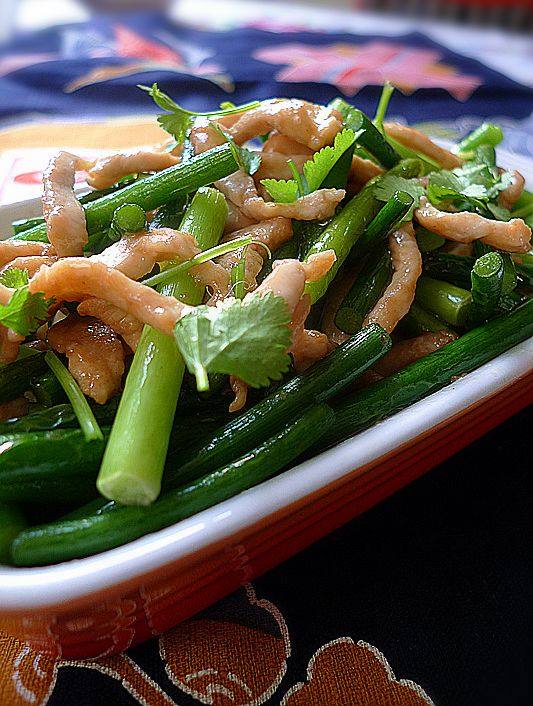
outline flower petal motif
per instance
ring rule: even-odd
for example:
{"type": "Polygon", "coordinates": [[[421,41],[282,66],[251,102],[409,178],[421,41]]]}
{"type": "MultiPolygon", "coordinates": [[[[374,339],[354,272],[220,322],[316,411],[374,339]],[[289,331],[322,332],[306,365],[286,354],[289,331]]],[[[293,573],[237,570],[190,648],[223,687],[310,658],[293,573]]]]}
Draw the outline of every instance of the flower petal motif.
{"type": "Polygon", "coordinates": [[[160,654],[166,665],[167,674],[175,685],[204,704],[222,705],[257,706],[265,702],[277,689],[287,669],[286,661],[290,654],[290,644],[286,624],[278,609],[267,600],[258,599],[252,586],[248,585],[244,591],[240,591],[225,599],[196,617],[186,621],[160,638],[160,654]]]}
{"type": "Polygon", "coordinates": [[[253,54],[254,58],[270,64],[285,65],[276,75],[276,81],[293,83],[310,82],[333,84],[347,96],[353,96],[363,87],[369,85],[381,85],[388,80],[406,92],[424,88],[443,88],[458,100],[467,100],[476,88],[483,83],[479,76],[462,74],[454,67],[440,62],[441,56],[437,50],[404,45],[396,42],[370,41],[365,44],[338,43],[322,46],[317,46],[300,43],[291,43],[260,48],[253,54]]]}
{"type": "Polygon", "coordinates": [[[281,702],[281,706],[361,706],[435,706],[433,702],[420,686],[410,680],[396,679],[384,655],[376,648],[361,640],[356,645],[350,637],[342,637],[323,645],[313,656],[308,666],[306,683],[299,683],[289,690],[281,702]]]}

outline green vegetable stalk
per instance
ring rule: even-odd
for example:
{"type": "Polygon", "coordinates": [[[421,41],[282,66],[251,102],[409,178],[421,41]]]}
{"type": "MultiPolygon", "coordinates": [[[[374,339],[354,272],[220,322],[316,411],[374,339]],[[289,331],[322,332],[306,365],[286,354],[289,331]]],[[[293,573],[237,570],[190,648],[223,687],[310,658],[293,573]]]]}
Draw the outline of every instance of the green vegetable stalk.
{"type": "MultiPolygon", "coordinates": [[[[202,187],[231,174],[239,169],[230,144],[223,144],[195,157],[184,164],[178,164],[84,205],[87,227],[89,235],[106,229],[110,224],[116,209],[125,204],[136,204],[146,211],[151,211],[181,195],[191,193],[202,187]]],[[[17,239],[47,242],[46,226],[42,224],[16,235],[12,239],[17,239]]]]}
{"type": "Polygon", "coordinates": [[[299,456],[318,438],[329,429],[333,416],[331,410],[326,404],[320,404],[312,407],[277,433],[264,441],[250,452],[188,484],[164,493],[151,507],[124,507],[114,506],[108,509],[98,504],[92,514],[72,518],[22,531],[12,544],[11,553],[15,565],[42,565],[90,555],[126,543],[144,535],[161,529],[223,501],[273,476],[299,456]]]}
{"type": "Polygon", "coordinates": [[[68,398],[71,404],[85,438],[86,442],[103,440],[103,434],[85,397],[75,380],[67,369],[53,352],[49,351],[45,355],[45,360],[55,375],[68,398]]]}
{"type": "Polygon", "coordinates": [[[504,277],[504,262],[500,254],[496,252],[489,252],[476,260],[471,273],[472,286],[471,290],[472,300],[468,318],[471,325],[479,324],[495,316],[498,312],[504,277]]]}
{"type": "Polygon", "coordinates": [[[471,305],[472,299],[470,292],[447,282],[440,281],[426,276],[421,276],[417,282],[416,300],[421,306],[434,314],[452,326],[463,326],[467,323],[468,313],[471,305]]]}
{"type": "MultiPolygon", "coordinates": [[[[126,505],[147,505],[154,501],[160,492],[161,480],[175,411],[184,372],[184,363],[173,338],[146,326],[134,356],[96,485],[103,496],[126,505]]],[[[221,236],[227,213],[227,206],[222,193],[210,188],[201,188],[196,194],[186,212],[180,228],[193,235],[202,249],[215,245],[221,236]]],[[[201,303],[205,288],[194,281],[187,272],[180,272],[173,284],[164,285],[162,292],[194,305],[201,303]]]]}

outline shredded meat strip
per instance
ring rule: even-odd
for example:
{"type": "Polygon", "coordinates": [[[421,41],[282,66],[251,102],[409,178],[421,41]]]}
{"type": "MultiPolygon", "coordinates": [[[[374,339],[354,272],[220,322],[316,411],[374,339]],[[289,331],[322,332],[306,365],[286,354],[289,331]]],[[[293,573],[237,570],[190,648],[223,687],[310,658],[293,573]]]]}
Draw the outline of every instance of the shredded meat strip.
{"type": "Polygon", "coordinates": [[[443,168],[448,169],[452,169],[461,166],[464,162],[458,156],[434,143],[428,136],[413,128],[396,123],[384,123],[385,133],[404,146],[412,149],[417,152],[421,153],[433,160],[443,168]]]}
{"type": "Polygon", "coordinates": [[[59,256],[76,256],[82,254],[84,245],[88,242],[88,236],[84,211],[74,192],[75,174],[79,161],[78,157],[70,153],[62,151],[53,157],[43,175],[43,213],[46,223],[48,239],[59,256]]]}
{"type": "Polygon", "coordinates": [[[272,131],[263,145],[262,156],[266,153],[277,153],[289,156],[296,155],[301,155],[306,157],[307,159],[313,155],[313,150],[299,142],[275,131],[272,131]]]}
{"type": "Polygon", "coordinates": [[[280,179],[292,179],[293,175],[287,160],[291,159],[300,173],[304,164],[309,159],[306,155],[297,154],[289,155],[271,152],[267,153],[261,152],[261,163],[257,172],[253,175],[256,183],[263,179],[269,178],[280,179]]]}
{"type": "Polygon", "coordinates": [[[395,343],[388,353],[372,367],[373,371],[382,377],[387,377],[409,365],[443,347],[452,341],[458,338],[456,334],[447,330],[443,330],[438,332],[426,332],[414,338],[408,339],[395,343]]]}
{"type": "MultiPolygon", "coordinates": [[[[223,241],[225,242],[249,235],[255,240],[264,244],[272,251],[276,250],[292,238],[292,225],[290,219],[280,217],[264,221],[224,236],[223,241]]],[[[260,245],[252,244],[245,249],[245,269],[244,282],[246,293],[254,290],[257,285],[257,277],[262,268],[266,252],[260,245]]],[[[233,251],[218,258],[216,262],[228,272],[240,261],[241,251],[233,251]]]]}
{"type": "Polygon", "coordinates": [[[224,234],[232,233],[237,230],[240,230],[254,224],[256,222],[247,216],[234,204],[230,201],[227,201],[228,213],[224,228],[224,234]]]}
{"type": "Polygon", "coordinates": [[[305,283],[319,280],[330,270],[336,259],[334,251],[328,250],[310,257],[306,263],[295,259],[280,260],[274,261],[272,271],[252,294],[264,294],[272,291],[276,296],[284,297],[292,316],[304,292],[305,283]]]}
{"type": "Polygon", "coordinates": [[[97,403],[102,404],[119,391],[124,370],[124,349],[118,337],[109,326],[93,318],[81,318],[70,315],[50,328],[48,332],[48,343],[53,349],[67,357],[69,370],[79,385],[84,394],[94,399],[97,403]]]}
{"type": "MultiPolygon", "coordinates": [[[[15,361],[19,353],[20,343],[25,338],[17,334],[12,330],[0,324],[0,364],[5,364],[15,361]]],[[[0,283],[0,304],[5,305],[9,302],[14,291],[0,283]]]]}
{"type": "Polygon", "coordinates": [[[410,224],[396,231],[389,236],[389,244],[394,272],[390,283],[379,300],[364,320],[363,326],[373,323],[379,324],[389,333],[393,331],[397,324],[407,313],[414,299],[417,281],[422,271],[422,260],[412,226],[410,224]]]}
{"type": "Polygon", "coordinates": [[[512,183],[504,190],[499,193],[499,202],[504,208],[511,209],[521,196],[525,185],[525,180],[522,174],[515,170],[511,172],[513,179],[512,183]]]}
{"type": "Polygon", "coordinates": [[[197,155],[209,150],[226,142],[225,138],[215,129],[217,124],[223,124],[218,120],[212,121],[205,117],[197,117],[190,132],[190,141],[194,150],[197,155]]]}
{"type": "MultiPolygon", "coordinates": [[[[168,228],[160,228],[127,236],[112,245],[99,254],[91,257],[91,261],[100,262],[121,272],[132,279],[139,279],[151,271],[156,263],[170,261],[182,262],[190,259],[200,252],[195,239],[190,234],[168,228]]],[[[215,263],[209,261],[190,269],[190,273],[199,283],[210,287],[215,293],[222,294],[226,293],[229,287],[229,275],[224,269],[215,263]]]]}
{"type": "Polygon", "coordinates": [[[416,220],[424,227],[448,239],[462,243],[469,243],[479,239],[496,248],[510,252],[525,253],[530,249],[531,230],[522,219],[516,218],[506,222],[487,219],[477,214],[468,212],[451,213],[440,211],[433,206],[427,199],[421,198],[420,206],[415,212],[416,220]]]}
{"type": "Polygon", "coordinates": [[[175,298],[162,295],[155,290],[131,279],[119,271],[88,258],[69,258],[60,260],[49,267],[42,267],[30,281],[29,288],[31,292],[42,292],[46,298],[54,297],[56,301],[81,301],[89,297],[102,298],[142,322],[150,325],[165,334],[172,335],[173,328],[177,320],[191,311],[191,307],[178,302],[175,298]]]}
{"type": "Polygon", "coordinates": [[[152,150],[138,150],[122,153],[114,154],[99,158],[93,162],[85,162],[83,166],[87,171],[87,183],[95,189],[104,189],[113,185],[125,176],[142,172],[157,172],[177,164],[180,159],[170,152],[159,149],[152,150]]]}
{"type": "Polygon", "coordinates": [[[298,142],[302,143],[313,150],[317,150],[331,143],[336,135],[341,130],[342,122],[337,113],[329,108],[298,99],[275,99],[263,102],[256,108],[245,112],[235,124],[228,129],[228,133],[238,144],[242,144],[252,138],[275,130],[298,142]]]}
{"type": "Polygon", "coordinates": [[[234,399],[230,404],[228,410],[231,414],[240,411],[246,404],[249,386],[242,380],[232,375],[230,375],[229,379],[232,390],[234,394],[234,399]]]}
{"type": "Polygon", "coordinates": [[[29,277],[32,277],[39,269],[42,265],[50,265],[58,260],[58,256],[47,256],[32,255],[24,257],[17,257],[7,264],[0,268],[0,274],[10,269],[16,269],[27,270],[29,277]]]}
{"type": "Polygon", "coordinates": [[[29,410],[29,403],[27,399],[21,396],[7,402],[0,404],[0,422],[4,422],[9,419],[19,418],[27,415],[29,410]]]}
{"type": "Polygon", "coordinates": [[[267,202],[259,196],[253,178],[242,171],[239,171],[215,183],[216,187],[248,216],[257,221],[278,217],[294,218],[296,220],[321,220],[327,218],[333,214],[337,205],[344,197],[346,191],[337,189],[321,189],[303,197],[292,203],[281,203],[267,202]]]}
{"type": "Polygon", "coordinates": [[[49,256],[55,254],[51,244],[32,241],[14,240],[4,240],[0,242],[0,267],[3,267],[17,258],[24,258],[32,256],[49,256]]]}
{"type": "Polygon", "coordinates": [[[331,346],[327,336],[323,333],[318,331],[305,329],[305,323],[311,307],[310,297],[304,294],[294,311],[290,325],[292,332],[292,343],[289,351],[292,355],[296,371],[301,372],[309,367],[319,360],[325,357],[331,351],[331,346]]]}
{"type": "Polygon", "coordinates": [[[369,180],[382,173],[383,173],[383,169],[378,165],[368,159],[364,159],[354,154],[352,161],[349,177],[349,181],[350,185],[354,191],[359,191],[369,180]]]}
{"type": "Polygon", "coordinates": [[[142,323],[136,318],[106,301],[102,299],[93,298],[89,298],[80,303],[77,308],[77,311],[80,316],[91,316],[101,321],[108,326],[125,341],[132,351],[136,350],[143,328],[142,323]]]}

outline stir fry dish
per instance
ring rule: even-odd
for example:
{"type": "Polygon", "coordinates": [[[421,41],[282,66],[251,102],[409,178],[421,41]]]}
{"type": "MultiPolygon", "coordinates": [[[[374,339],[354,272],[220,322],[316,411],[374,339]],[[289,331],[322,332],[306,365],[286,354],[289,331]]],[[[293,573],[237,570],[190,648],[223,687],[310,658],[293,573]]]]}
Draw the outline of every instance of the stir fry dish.
{"type": "Polygon", "coordinates": [[[157,120],[169,137],[161,146],[87,160],[62,150],[51,161],[43,177],[42,217],[17,221],[0,245],[0,561],[20,566],[42,565],[93,555],[166,527],[233,496],[346,439],[452,382],[533,334],[533,252],[531,248],[533,201],[520,172],[497,165],[495,147],[504,137],[498,125],[484,124],[448,151],[418,130],[385,119],[393,87],[385,85],[373,119],[340,97],[325,107],[298,99],[274,99],[237,106],[227,102],[208,114],[186,111],[155,85],[142,88],[162,111],[157,120]],[[77,171],[84,172],[91,190],[81,196],[73,189],[77,171]]]}

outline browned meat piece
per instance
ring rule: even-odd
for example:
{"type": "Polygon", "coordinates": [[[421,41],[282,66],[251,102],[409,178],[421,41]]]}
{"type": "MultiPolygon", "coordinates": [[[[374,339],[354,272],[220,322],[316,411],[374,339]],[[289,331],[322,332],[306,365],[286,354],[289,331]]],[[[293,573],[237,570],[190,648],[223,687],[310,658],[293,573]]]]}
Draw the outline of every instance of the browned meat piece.
{"type": "Polygon", "coordinates": [[[229,406],[229,412],[232,413],[240,411],[246,404],[249,386],[244,382],[234,376],[229,377],[231,387],[234,394],[234,399],[229,406]]]}
{"type": "Polygon", "coordinates": [[[464,162],[458,156],[436,144],[426,135],[413,128],[396,123],[384,123],[385,133],[404,146],[423,154],[431,159],[445,169],[452,169],[461,166],[464,162]]]}
{"type": "Polygon", "coordinates": [[[297,306],[293,314],[290,326],[292,330],[292,342],[289,351],[292,355],[296,371],[301,372],[309,367],[319,360],[325,357],[331,351],[331,346],[327,336],[323,333],[318,331],[305,329],[305,322],[309,313],[311,305],[310,299],[308,295],[304,295],[297,306]]]}
{"type": "Polygon", "coordinates": [[[24,397],[19,397],[4,403],[0,404],[0,422],[4,422],[9,419],[19,418],[27,415],[29,410],[29,401],[24,397]]]}
{"type": "Polygon", "coordinates": [[[433,206],[427,199],[421,198],[420,207],[414,211],[416,220],[427,229],[448,239],[462,243],[470,243],[478,239],[498,249],[511,252],[524,253],[530,250],[531,230],[522,219],[516,218],[506,222],[488,219],[474,213],[466,212],[451,213],[440,211],[433,206]]]}
{"type": "MultiPolygon", "coordinates": [[[[20,343],[25,338],[0,324],[0,364],[6,364],[12,362],[17,358],[19,351],[20,343]]],[[[13,290],[0,284],[0,304],[5,305],[10,301],[13,290]]]]}
{"type": "Polygon", "coordinates": [[[379,361],[372,368],[373,371],[382,377],[387,377],[409,365],[443,347],[457,338],[456,334],[447,330],[443,330],[435,333],[431,332],[424,333],[414,338],[407,339],[394,344],[390,351],[379,361]]]}
{"type": "Polygon", "coordinates": [[[389,236],[389,244],[394,271],[391,281],[374,307],[364,320],[363,325],[365,326],[371,323],[376,323],[380,325],[389,333],[393,331],[397,324],[408,312],[414,299],[417,281],[422,271],[422,260],[412,226],[410,224],[398,230],[389,236]]]}
{"type": "Polygon", "coordinates": [[[43,206],[43,213],[46,223],[48,239],[60,257],[82,255],[84,246],[88,240],[85,216],[84,211],[74,192],[75,176],[79,161],[78,157],[67,152],[59,152],[51,161],[43,175],[43,184],[44,188],[42,200],[43,206]]]}
{"type": "Polygon", "coordinates": [[[125,341],[132,351],[136,350],[143,328],[142,324],[139,320],[108,302],[102,299],[93,298],[89,298],[80,303],[77,309],[79,316],[91,316],[101,321],[108,326],[125,341]]]}
{"type": "Polygon", "coordinates": [[[56,351],[67,356],[69,370],[85,395],[89,396],[99,404],[103,404],[119,391],[124,370],[124,350],[119,338],[109,326],[93,318],[82,318],[70,315],[50,328],[48,332],[48,343],[56,351]]]}

